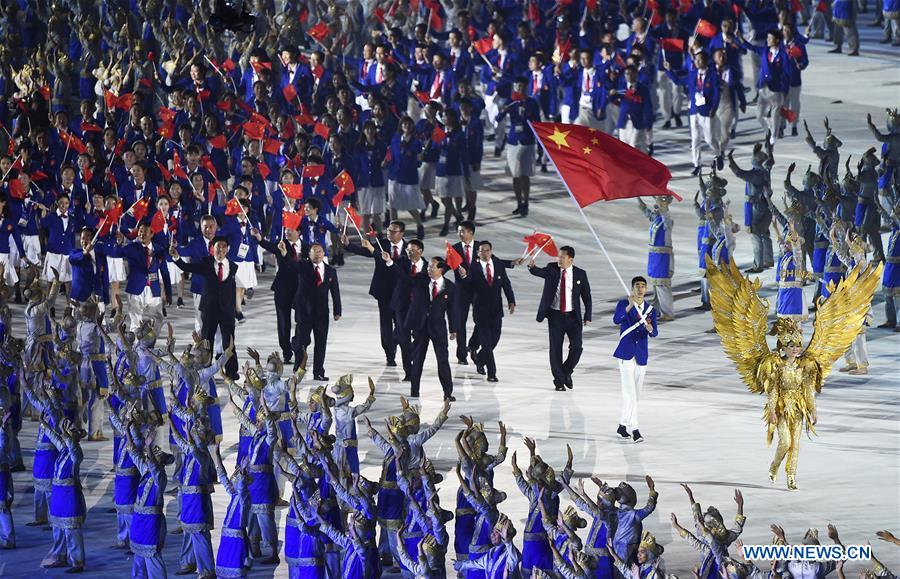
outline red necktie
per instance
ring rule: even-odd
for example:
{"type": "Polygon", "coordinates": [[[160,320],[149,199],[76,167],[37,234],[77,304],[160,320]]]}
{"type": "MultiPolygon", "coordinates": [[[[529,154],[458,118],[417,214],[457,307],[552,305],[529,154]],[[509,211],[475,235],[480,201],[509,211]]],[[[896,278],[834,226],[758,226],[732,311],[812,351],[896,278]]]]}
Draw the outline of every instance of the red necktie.
{"type": "Polygon", "coordinates": [[[487,282],[489,286],[492,286],[493,281],[493,277],[492,273],[491,264],[489,261],[486,265],[486,276],[487,282]]]}
{"type": "Polygon", "coordinates": [[[566,271],[564,268],[561,272],[561,276],[559,292],[560,292],[559,309],[560,312],[565,313],[567,310],[566,280],[566,271]]]}
{"type": "Polygon", "coordinates": [[[393,251],[393,258],[394,260],[398,260],[400,258],[400,254],[399,247],[395,245],[393,251]]]}
{"type": "Polygon", "coordinates": [[[383,67],[379,65],[376,70],[377,74],[376,75],[376,83],[380,83],[379,84],[383,82],[383,67]]]}
{"type": "Polygon", "coordinates": [[[214,256],[214,247],[212,242],[208,243],[209,253],[210,256],[214,256]]]}
{"type": "Polygon", "coordinates": [[[532,94],[536,94],[538,91],[538,73],[534,73],[533,77],[532,90],[532,94]]]}
{"type": "Polygon", "coordinates": [[[432,300],[436,299],[438,295],[438,291],[437,282],[433,280],[432,286],[432,290],[431,294],[432,300]]]}
{"type": "Polygon", "coordinates": [[[152,253],[149,247],[146,250],[146,258],[147,276],[147,280],[146,285],[149,286],[151,285],[150,277],[152,260],[152,253]]]}
{"type": "Polygon", "coordinates": [[[584,73],[584,85],[583,92],[586,92],[584,93],[590,92],[591,88],[591,82],[590,75],[586,70],[584,73]]]}
{"type": "Polygon", "coordinates": [[[322,274],[318,266],[315,266],[316,276],[317,280],[316,283],[317,287],[322,285],[323,281],[322,274]]]}
{"type": "Polygon", "coordinates": [[[434,98],[439,97],[441,92],[441,84],[442,84],[441,80],[442,73],[440,71],[436,72],[436,73],[431,92],[431,97],[434,98]]]}
{"type": "Polygon", "coordinates": [[[218,279],[220,282],[224,281],[224,267],[222,262],[219,262],[218,267],[218,279]]]}
{"type": "Polygon", "coordinates": [[[471,256],[469,244],[464,246],[465,250],[465,257],[467,265],[471,263],[471,256]]]}
{"type": "Polygon", "coordinates": [[[417,273],[417,265],[415,264],[413,264],[411,268],[411,277],[415,277],[415,276],[417,273]]]}

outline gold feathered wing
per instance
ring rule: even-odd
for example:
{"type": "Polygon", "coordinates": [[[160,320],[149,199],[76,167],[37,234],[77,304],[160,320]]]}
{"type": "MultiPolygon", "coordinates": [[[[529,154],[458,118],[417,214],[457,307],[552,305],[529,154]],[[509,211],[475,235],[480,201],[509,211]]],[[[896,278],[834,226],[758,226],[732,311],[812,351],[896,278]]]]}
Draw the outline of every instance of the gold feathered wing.
{"type": "Polygon", "coordinates": [[[768,302],[759,298],[757,294],[760,284],[758,278],[754,283],[740,273],[733,259],[727,264],[718,268],[707,255],[706,260],[706,275],[709,282],[710,301],[715,330],[720,336],[725,353],[735,364],[739,374],[752,393],[765,393],[765,385],[758,377],[758,366],[770,352],[766,341],[767,319],[769,308],[768,302]]]}
{"type": "Polygon", "coordinates": [[[821,370],[820,378],[815,385],[817,393],[821,391],[822,384],[830,372],[833,365],[846,351],[854,339],[859,333],[875,292],[881,280],[883,268],[883,263],[862,268],[860,264],[855,267],[841,280],[829,297],[818,304],[813,335],[803,356],[811,358],[817,362],[821,370]]]}

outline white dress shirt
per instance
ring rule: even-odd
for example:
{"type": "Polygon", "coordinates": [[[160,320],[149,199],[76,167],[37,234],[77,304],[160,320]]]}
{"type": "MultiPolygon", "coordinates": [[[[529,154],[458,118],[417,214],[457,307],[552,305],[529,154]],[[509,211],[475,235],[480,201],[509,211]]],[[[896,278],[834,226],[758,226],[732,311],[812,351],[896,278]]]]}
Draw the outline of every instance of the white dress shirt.
{"type": "MultiPolygon", "coordinates": [[[[573,279],[574,274],[573,267],[569,266],[570,267],[561,270],[560,281],[562,276],[562,272],[565,272],[566,278],[565,288],[566,296],[566,309],[561,311],[564,313],[573,311],[572,297],[574,280],[573,279]]],[[[555,296],[551,307],[556,310],[560,310],[560,290],[562,285],[561,281],[557,285],[555,296]]]]}

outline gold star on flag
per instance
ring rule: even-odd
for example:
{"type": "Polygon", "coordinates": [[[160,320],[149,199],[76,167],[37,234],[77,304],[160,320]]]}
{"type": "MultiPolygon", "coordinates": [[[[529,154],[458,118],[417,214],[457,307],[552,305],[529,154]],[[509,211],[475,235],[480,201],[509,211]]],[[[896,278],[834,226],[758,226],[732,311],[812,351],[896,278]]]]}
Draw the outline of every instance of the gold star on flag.
{"type": "Polygon", "coordinates": [[[591,141],[591,144],[596,145],[600,144],[599,143],[599,140],[597,138],[593,138],[591,141]]]}
{"type": "Polygon", "coordinates": [[[584,147],[583,149],[583,153],[588,156],[591,152],[593,150],[589,147],[584,147]]]}
{"type": "Polygon", "coordinates": [[[571,131],[560,131],[557,126],[554,126],[554,130],[553,134],[548,137],[552,141],[557,144],[558,149],[560,149],[564,146],[569,148],[569,144],[567,142],[567,137],[571,131]]]}

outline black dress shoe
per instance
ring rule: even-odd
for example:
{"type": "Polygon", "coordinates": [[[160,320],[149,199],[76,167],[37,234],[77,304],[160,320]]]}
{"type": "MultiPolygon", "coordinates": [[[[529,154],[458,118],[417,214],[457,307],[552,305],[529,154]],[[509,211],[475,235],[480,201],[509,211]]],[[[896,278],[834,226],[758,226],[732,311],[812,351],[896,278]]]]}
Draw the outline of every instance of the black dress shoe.
{"type": "Polygon", "coordinates": [[[695,166],[691,174],[693,176],[697,176],[699,175],[701,171],[701,167],[699,166],[695,166]]]}
{"type": "Polygon", "coordinates": [[[396,361],[392,359],[387,359],[386,362],[386,366],[389,367],[396,367],[397,365],[396,361]]]}
{"type": "Polygon", "coordinates": [[[618,427],[617,431],[616,431],[619,436],[623,438],[630,438],[630,436],[625,426],[620,424],[618,427]]]}
{"type": "Polygon", "coordinates": [[[555,391],[561,392],[565,392],[566,390],[566,388],[564,386],[560,384],[556,384],[555,387],[555,391]]]}
{"type": "Polygon", "coordinates": [[[710,311],[711,307],[707,304],[701,304],[701,305],[694,308],[692,308],[696,311],[710,311]]]}
{"type": "Polygon", "coordinates": [[[293,352],[286,352],[284,353],[283,354],[283,360],[285,365],[290,364],[293,358],[293,352]]]}
{"type": "Polygon", "coordinates": [[[319,381],[326,381],[326,383],[329,379],[329,377],[322,375],[314,375],[314,380],[319,381]]]}
{"type": "Polygon", "coordinates": [[[678,128],[682,128],[683,126],[682,120],[680,114],[674,117],[676,126],[678,128]]]}
{"type": "Polygon", "coordinates": [[[449,229],[449,224],[445,224],[441,229],[439,233],[439,237],[444,237],[448,235],[449,229]]]}
{"type": "Polygon", "coordinates": [[[456,397],[452,395],[445,395],[444,397],[444,401],[454,402],[456,401],[456,397]]]}
{"type": "Polygon", "coordinates": [[[574,385],[573,384],[572,374],[566,374],[565,381],[565,386],[569,389],[573,389],[574,385]]]}
{"type": "Polygon", "coordinates": [[[491,382],[495,383],[499,381],[497,377],[495,376],[488,376],[486,380],[489,382],[491,382]]]}
{"type": "Polygon", "coordinates": [[[826,52],[830,53],[842,53],[842,48],[840,47],[836,47],[833,49],[826,52]]]}
{"type": "Polygon", "coordinates": [[[527,217],[529,212],[529,205],[526,203],[522,205],[522,206],[519,213],[520,217],[527,217]]]}
{"type": "Polygon", "coordinates": [[[468,365],[468,360],[465,358],[458,358],[457,363],[459,365],[468,365]]]}
{"type": "Polygon", "coordinates": [[[719,170],[720,171],[724,169],[724,155],[720,154],[716,159],[716,164],[717,170],[719,170]]]}
{"type": "Polygon", "coordinates": [[[671,120],[668,120],[663,124],[662,129],[666,130],[671,129],[671,120]]]}
{"type": "Polygon", "coordinates": [[[798,130],[796,126],[793,126],[791,132],[791,136],[798,136],[798,130]]]}
{"type": "Polygon", "coordinates": [[[892,329],[896,328],[896,324],[893,324],[886,322],[885,323],[878,325],[877,328],[886,329],[892,329]]]}
{"type": "Polygon", "coordinates": [[[480,375],[485,375],[486,373],[484,366],[480,364],[476,364],[476,372],[480,375]]]}
{"type": "Polygon", "coordinates": [[[643,442],[644,440],[639,431],[637,429],[633,431],[632,436],[634,442],[637,443],[643,442]]]}
{"type": "Polygon", "coordinates": [[[409,382],[411,381],[408,375],[409,374],[404,374],[404,375],[401,380],[401,382],[409,382]]]}
{"type": "Polygon", "coordinates": [[[173,574],[177,576],[181,576],[190,575],[196,573],[196,565],[189,565],[179,569],[173,574]]]}

